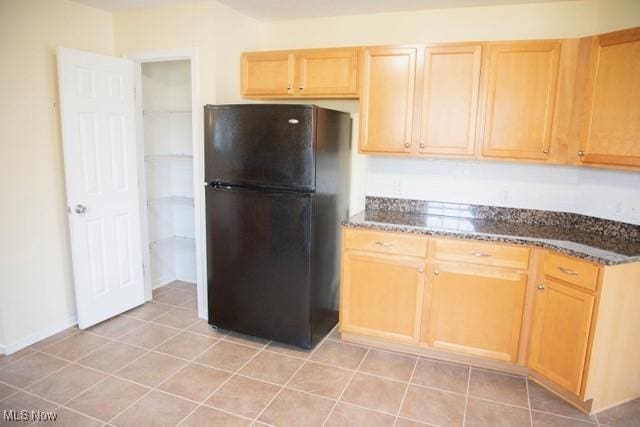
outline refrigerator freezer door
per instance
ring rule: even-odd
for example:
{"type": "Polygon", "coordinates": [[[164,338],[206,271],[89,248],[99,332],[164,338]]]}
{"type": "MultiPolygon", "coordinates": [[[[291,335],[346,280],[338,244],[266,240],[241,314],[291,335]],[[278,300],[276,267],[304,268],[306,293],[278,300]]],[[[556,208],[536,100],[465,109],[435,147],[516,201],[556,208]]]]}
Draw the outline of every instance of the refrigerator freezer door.
{"type": "Polygon", "coordinates": [[[300,105],[283,105],[247,104],[239,105],[205,106],[205,180],[209,183],[216,182],[240,186],[245,185],[308,191],[315,191],[315,167],[314,150],[316,109],[312,106],[300,105]]]}
{"type": "Polygon", "coordinates": [[[311,344],[310,321],[310,293],[311,223],[312,198],[309,194],[256,191],[248,189],[216,188],[208,185],[206,194],[209,324],[227,329],[309,348],[311,344]]]}

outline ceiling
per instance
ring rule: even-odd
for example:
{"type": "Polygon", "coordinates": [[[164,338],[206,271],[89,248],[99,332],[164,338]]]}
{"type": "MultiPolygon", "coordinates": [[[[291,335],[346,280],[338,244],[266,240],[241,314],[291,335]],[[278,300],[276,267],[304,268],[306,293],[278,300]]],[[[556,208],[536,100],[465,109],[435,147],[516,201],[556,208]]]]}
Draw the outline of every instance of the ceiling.
{"type": "MultiPolygon", "coordinates": [[[[112,12],[116,12],[128,10],[151,8],[158,7],[196,2],[197,0],[71,0],[94,8],[112,12]]],[[[233,3],[232,1],[227,3],[233,3]]]]}
{"type": "MultiPolygon", "coordinates": [[[[568,1],[566,0],[217,0],[246,15],[262,20],[275,20],[374,13],[430,9],[498,5],[568,1]]],[[[199,0],[73,0],[85,5],[104,10],[113,12],[136,9],[150,8],[177,4],[192,3],[199,0]]]]}

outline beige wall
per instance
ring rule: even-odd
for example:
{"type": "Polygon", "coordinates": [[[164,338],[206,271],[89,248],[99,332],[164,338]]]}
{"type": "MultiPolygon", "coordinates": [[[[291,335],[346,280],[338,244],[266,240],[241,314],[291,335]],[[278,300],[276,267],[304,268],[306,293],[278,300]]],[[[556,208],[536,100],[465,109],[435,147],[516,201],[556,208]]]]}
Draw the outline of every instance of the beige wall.
{"type": "Polygon", "coordinates": [[[353,45],[366,45],[512,39],[533,39],[577,37],[639,25],[640,0],[579,0],[562,2],[480,7],[442,9],[363,15],[265,22],[261,25],[260,38],[260,49],[319,47],[353,45]]]}
{"type": "Polygon", "coordinates": [[[25,338],[68,320],[75,312],[67,226],[63,163],[59,119],[55,52],[58,46],[82,49],[103,53],[111,53],[113,49],[112,15],[65,0],[0,0],[0,78],[3,101],[0,105],[0,185],[3,203],[0,212],[0,324],[4,334],[0,345],[11,345],[25,338]]]}
{"type": "Polygon", "coordinates": [[[133,11],[114,14],[115,49],[117,54],[125,55],[143,51],[195,47],[199,48],[200,104],[213,103],[234,102],[239,100],[239,52],[256,48],[258,37],[258,22],[214,1],[206,1],[177,6],[133,11]]]}

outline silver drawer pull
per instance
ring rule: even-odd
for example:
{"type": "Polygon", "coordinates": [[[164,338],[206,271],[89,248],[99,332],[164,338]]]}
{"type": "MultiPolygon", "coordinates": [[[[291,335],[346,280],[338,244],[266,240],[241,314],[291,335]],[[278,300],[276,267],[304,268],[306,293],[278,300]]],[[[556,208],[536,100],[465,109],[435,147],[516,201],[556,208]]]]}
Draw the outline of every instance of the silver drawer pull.
{"type": "Polygon", "coordinates": [[[376,241],[375,244],[380,246],[387,247],[393,246],[393,244],[388,242],[376,241]]]}
{"type": "Polygon", "coordinates": [[[565,274],[575,276],[579,275],[580,274],[576,271],[562,267],[558,267],[558,270],[565,274]]]}
{"type": "Polygon", "coordinates": [[[490,254],[478,252],[473,251],[469,253],[469,254],[476,257],[488,257],[492,256],[490,254]]]}

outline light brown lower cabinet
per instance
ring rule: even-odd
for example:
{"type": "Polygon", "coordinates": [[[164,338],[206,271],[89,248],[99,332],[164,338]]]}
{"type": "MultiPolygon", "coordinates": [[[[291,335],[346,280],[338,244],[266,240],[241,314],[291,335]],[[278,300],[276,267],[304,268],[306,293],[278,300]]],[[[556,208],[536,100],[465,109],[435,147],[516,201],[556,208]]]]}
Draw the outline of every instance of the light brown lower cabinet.
{"type": "Polygon", "coordinates": [[[346,228],[343,237],[340,324],[343,339],[366,344],[526,375],[585,412],[595,413],[640,396],[640,262],[606,266],[542,249],[496,243],[346,228]]]}
{"type": "Polygon", "coordinates": [[[517,357],[522,319],[527,274],[521,271],[466,264],[435,264],[431,269],[431,278],[425,300],[429,308],[424,315],[422,337],[430,346],[505,361],[515,361],[517,357]]]}
{"type": "Polygon", "coordinates": [[[589,334],[591,329],[592,319],[595,297],[591,294],[555,280],[547,278],[538,286],[529,357],[529,367],[576,395],[580,394],[586,359],[589,334]]]}
{"type": "Polygon", "coordinates": [[[359,333],[406,342],[418,343],[419,338],[424,280],[424,263],[422,259],[394,255],[347,251],[343,258],[343,285],[341,291],[341,327],[343,331],[359,333]]]}

